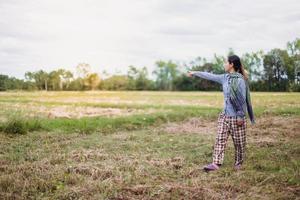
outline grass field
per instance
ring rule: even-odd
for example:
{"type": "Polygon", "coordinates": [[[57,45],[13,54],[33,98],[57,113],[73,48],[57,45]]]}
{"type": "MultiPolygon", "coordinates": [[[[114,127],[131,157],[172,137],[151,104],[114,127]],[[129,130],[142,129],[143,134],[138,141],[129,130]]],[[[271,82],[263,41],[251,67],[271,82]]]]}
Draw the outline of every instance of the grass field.
{"type": "Polygon", "coordinates": [[[252,93],[252,102],[256,117],[257,125],[251,126],[248,120],[247,141],[247,156],[244,169],[237,172],[232,169],[234,148],[230,137],[226,150],[224,166],[219,171],[211,173],[203,173],[201,167],[211,161],[213,144],[215,139],[217,117],[223,106],[222,92],[119,92],[101,91],[97,92],[0,92],[0,199],[295,199],[300,198],[300,93],[252,93]]]}

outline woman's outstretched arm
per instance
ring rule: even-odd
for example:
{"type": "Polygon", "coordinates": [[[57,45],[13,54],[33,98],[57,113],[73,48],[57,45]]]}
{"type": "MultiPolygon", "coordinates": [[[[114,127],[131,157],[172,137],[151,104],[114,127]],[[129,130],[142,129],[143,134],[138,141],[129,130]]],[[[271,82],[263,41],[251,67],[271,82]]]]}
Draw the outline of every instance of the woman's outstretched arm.
{"type": "Polygon", "coordinates": [[[215,74],[207,72],[201,71],[189,71],[190,76],[194,76],[202,78],[223,84],[225,76],[225,74],[215,74]]]}

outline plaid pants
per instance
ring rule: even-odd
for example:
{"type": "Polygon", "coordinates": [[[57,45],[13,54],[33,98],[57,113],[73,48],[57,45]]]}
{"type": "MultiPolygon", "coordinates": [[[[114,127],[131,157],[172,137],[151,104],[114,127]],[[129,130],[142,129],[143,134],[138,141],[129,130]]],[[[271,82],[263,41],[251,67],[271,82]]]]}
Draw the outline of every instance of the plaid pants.
{"type": "Polygon", "coordinates": [[[218,122],[218,132],[217,134],[213,152],[213,163],[217,164],[221,164],[223,163],[225,150],[229,134],[231,134],[233,141],[235,149],[235,164],[242,164],[245,157],[246,137],[246,133],[247,121],[245,117],[243,119],[243,125],[238,126],[236,122],[237,122],[237,117],[225,116],[224,112],[219,113],[218,122]]]}

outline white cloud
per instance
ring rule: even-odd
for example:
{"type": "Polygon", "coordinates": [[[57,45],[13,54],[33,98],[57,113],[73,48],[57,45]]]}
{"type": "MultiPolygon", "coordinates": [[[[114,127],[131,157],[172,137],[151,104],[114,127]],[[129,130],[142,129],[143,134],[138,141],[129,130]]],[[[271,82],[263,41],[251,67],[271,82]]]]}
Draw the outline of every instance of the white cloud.
{"type": "Polygon", "coordinates": [[[262,1],[254,0],[234,0],[230,1],[220,0],[150,0],[146,1],[130,0],[117,1],[113,0],[49,0],[45,1],[31,0],[24,1],[20,0],[6,1],[0,0],[0,73],[16,76],[22,78],[25,72],[39,69],[52,70],[60,67],[72,69],[80,62],[87,62],[98,72],[105,70],[112,72],[123,70],[130,65],[149,67],[149,71],[153,70],[154,62],[160,59],[166,60],[171,59],[180,61],[192,59],[198,56],[211,57],[215,53],[224,55],[231,46],[239,54],[246,52],[260,50],[268,50],[275,47],[284,48],[287,41],[295,40],[300,31],[300,4],[298,0],[266,0],[262,1]]]}

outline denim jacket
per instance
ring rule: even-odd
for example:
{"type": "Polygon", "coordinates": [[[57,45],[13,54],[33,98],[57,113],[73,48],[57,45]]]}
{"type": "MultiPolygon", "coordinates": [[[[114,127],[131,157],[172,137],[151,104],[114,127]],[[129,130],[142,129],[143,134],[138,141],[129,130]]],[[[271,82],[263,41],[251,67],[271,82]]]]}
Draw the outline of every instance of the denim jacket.
{"type": "MultiPolygon", "coordinates": [[[[237,116],[237,118],[241,118],[241,119],[245,118],[246,115],[245,114],[247,109],[246,104],[243,106],[243,110],[240,110],[236,112],[231,103],[229,99],[230,91],[230,87],[229,75],[228,73],[220,74],[215,74],[207,72],[199,71],[197,71],[193,73],[193,76],[195,76],[209,80],[222,84],[223,91],[224,97],[224,107],[223,111],[226,116],[237,116]]],[[[245,81],[242,79],[240,79],[238,83],[238,87],[242,92],[243,96],[245,99],[246,101],[246,88],[245,81]]]]}

